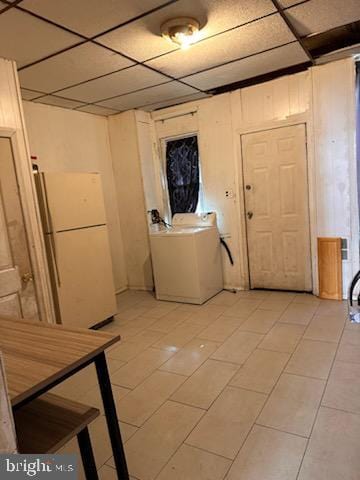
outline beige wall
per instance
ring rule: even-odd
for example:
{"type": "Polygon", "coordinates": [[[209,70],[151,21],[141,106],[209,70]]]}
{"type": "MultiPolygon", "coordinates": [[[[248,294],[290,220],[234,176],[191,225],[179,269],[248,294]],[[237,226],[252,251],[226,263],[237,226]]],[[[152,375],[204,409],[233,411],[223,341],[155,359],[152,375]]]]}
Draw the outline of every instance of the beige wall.
{"type": "Polygon", "coordinates": [[[129,111],[118,115],[109,117],[109,127],[111,148],[117,194],[119,214],[123,239],[128,282],[129,288],[138,289],[152,289],[153,285],[152,273],[144,193],[136,116],[134,111],[129,111]]]}
{"type": "Polygon", "coordinates": [[[100,172],[102,176],[105,204],[109,231],[115,286],[117,291],[125,289],[127,285],[126,267],[118,211],[108,131],[108,122],[106,118],[90,114],[29,102],[24,102],[24,108],[25,118],[29,139],[31,155],[37,156],[40,169],[49,171],[100,172]]]}
{"type": "MultiPolygon", "coordinates": [[[[301,123],[306,124],[308,140],[308,166],[314,291],[317,292],[317,263],[316,240],[318,236],[339,236],[349,240],[349,259],[343,262],[344,272],[343,284],[345,297],[349,282],[359,267],[358,242],[358,222],[356,192],[356,171],[354,151],[354,118],[355,113],[354,66],[352,58],[312,68],[306,72],[280,78],[273,81],[187,104],[156,111],[152,115],[155,127],[155,141],[158,145],[156,162],[161,166],[161,142],[164,138],[197,131],[199,137],[200,157],[205,195],[205,209],[217,211],[220,232],[226,236],[234,257],[235,265],[231,266],[224,255],[224,277],[226,286],[243,289],[248,287],[248,274],[242,176],[241,135],[255,131],[301,123]],[[233,198],[225,198],[225,190],[233,190],[233,198]]],[[[151,194],[145,190],[146,196],[151,194]]]]}
{"type": "Polygon", "coordinates": [[[124,256],[118,223],[113,227],[112,244],[119,282],[132,288],[151,289],[153,285],[146,212],[149,208],[158,208],[163,214],[166,210],[163,186],[161,143],[163,139],[189,133],[198,133],[204,191],[205,209],[217,211],[220,232],[226,237],[236,263],[232,267],[224,253],[223,259],[226,288],[248,288],[248,273],[242,177],[241,136],[250,132],[300,123],[306,124],[308,143],[308,166],[314,291],[317,292],[317,270],[316,237],[321,236],[340,236],[349,240],[349,258],[344,263],[344,293],[359,264],[358,245],[358,223],[356,193],[356,172],[354,150],[354,65],[351,58],[313,68],[305,72],[280,78],[273,81],[206,99],[157,111],[150,116],[145,112],[130,111],[105,119],[87,114],[27,103],[25,107],[32,153],[39,156],[39,164],[50,169],[101,170],[108,185],[107,200],[109,214],[113,219],[120,218],[124,256]],[[109,128],[112,168],[107,137],[107,121],[109,128]],[[227,199],[224,191],[232,191],[233,195],[227,199]]]}
{"type": "Polygon", "coordinates": [[[343,290],[345,295],[349,287],[350,280],[359,269],[359,235],[356,169],[355,138],[355,70],[352,60],[342,60],[313,68],[312,82],[313,86],[314,158],[314,183],[316,195],[316,215],[318,236],[330,236],[341,237],[348,240],[348,259],[343,262],[343,290]]]}
{"type": "MultiPolygon", "coordinates": [[[[155,127],[155,140],[158,144],[158,154],[161,154],[161,141],[166,138],[192,132],[198,134],[200,157],[204,194],[205,211],[216,211],[220,233],[224,236],[231,250],[235,265],[231,265],[224,250],[223,255],[224,283],[227,288],[248,289],[248,273],[246,243],[246,234],[244,218],[244,207],[242,190],[241,134],[259,129],[270,128],[288,118],[298,119],[302,115],[302,121],[306,121],[304,114],[309,108],[309,73],[302,73],[263,84],[179,106],[157,111],[152,114],[155,127]],[[226,190],[233,193],[228,198],[225,194],[226,190]]],[[[157,162],[162,165],[163,160],[158,157],[157,162]]]]}

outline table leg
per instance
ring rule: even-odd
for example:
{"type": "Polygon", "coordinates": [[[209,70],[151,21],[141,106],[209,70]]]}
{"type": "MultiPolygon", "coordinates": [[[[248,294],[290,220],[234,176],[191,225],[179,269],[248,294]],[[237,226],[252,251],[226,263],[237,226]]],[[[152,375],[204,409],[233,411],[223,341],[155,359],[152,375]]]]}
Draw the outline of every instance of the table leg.
{"type": "Polygon", "coordinates": [[[107,424],[117,473],[119,480],[129,480],[129,475],[119,426],[115,404],[107,366],[105,354],[103,352],[95,358],[95,362],[98,380],[104,407],[107,424]]]}
{"type": "Polygon", "coordinates": [[[85,476],[87,480],[98,480],[98,476],[92,447],[88,429],[86,426],[83,430],[78,433],[77,437],[83,465],[85,476]]]}

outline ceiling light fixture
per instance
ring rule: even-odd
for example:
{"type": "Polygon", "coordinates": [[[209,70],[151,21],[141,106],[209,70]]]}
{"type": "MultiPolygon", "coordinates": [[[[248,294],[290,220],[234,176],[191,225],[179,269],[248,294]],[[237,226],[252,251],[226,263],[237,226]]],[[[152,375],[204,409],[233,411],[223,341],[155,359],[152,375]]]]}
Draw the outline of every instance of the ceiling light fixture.
{"type": "Polygon", "coordinates": [[[179,46],[183,49],[188,48],[192,44],[199,40],[199,33],[200,25],[198,21],[192,18],[186,17],[180,17],[173,19],[169,20],[161,26],[161,32],[164,38],[179,46]]]}

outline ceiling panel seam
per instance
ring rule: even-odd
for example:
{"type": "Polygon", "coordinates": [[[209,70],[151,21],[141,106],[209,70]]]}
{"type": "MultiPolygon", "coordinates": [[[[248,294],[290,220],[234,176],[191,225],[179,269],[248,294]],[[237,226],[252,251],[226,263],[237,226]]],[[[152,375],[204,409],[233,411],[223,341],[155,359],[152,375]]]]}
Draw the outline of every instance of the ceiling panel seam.
{"type": "MultiPolygon", "coordinates": [[[[169,83],[172,81],[176,81],[192,88],[196,89],[202,93],[205,91],[199,89],[188,83],[183,81],[182,79],[187,77],[208,71],[212,70],[212,69],[221,67],[232,63],[259,55],[298,42],[295,40],[290,42],[283,44],[245,56],[236,58],[236,59],[213,66],[184,76],[177,78],[172,76],[169,82],[164,82],[146,87],[120,95],[116,95],[113,97],[106,98],[106,100],[136,92],[140,90],[143,90],[164,84],[169,83]]],[[[86,84],[98,79],[106,77],[124,70],[127,70],[136,66],[137,65],[132,65],[113,72],[101,75],[97,77],[92,78],[67,87],[58,89],[50,92],[46,95],[56,95],[58,92],[75,87],[86,84]]],[[[155,72],[163,74],[160,70],[153,69],[155,72]]],[[[104,101],[105,99],[99,100],[104,101]]]]}
{"type": "MultiPolygon", "coordinates": [[[[290,42],[226,62],[186,75],[176,78],[144,63],[171,54],[173,51],[163,54],[141,61],[139,61],[101,43],[95,40],[103,35],[153,13],[179,1],[177,0],[171,0],[140,15],[100,33],[90,37],[86,36],[82,34],[34,13],[18,5],[24,0],[17,0],[12,3],[5,0],[9,8],[15,7],[20,11],[33,16],[56,27],[66,31],[83,39],[76,44],[61,50],[18,69],[23,70],[35,64],[43,62],[53,57],[80,46],[86,43],[92,43],[100,47],[126,58],[134,63],[134,65],[129,66],[62,88],[49,93],[39,92],[40,96],[33,99],[36,100],[49,95],[67,100],[77,101],[86,105],[95,105],[100,102],[142,91],[150,89],[154,87],[176,81],[202,93],[207,92],[199,88],[189,84],[181,79],[200,73],[203,73],[223,66],[283,47],[290,44],[298,42],[312,62],[313,58],[306,48],[302,43],[299,35],[289,20],[283,12],[300,4],[308,3],[311,0],[304,0],[285,8],[281,8],[277,0],[271,0],[276,10],[276,11],[220,32],[201,40],[203,42],[233,30],[239,29],[247,25],[271,16],[280,14],[282,18],[296,39],[290,42]],[[69,89],[118,72],[135,66],[140,65],[148,69],[160,74],[169,79],[169,82],[163,82],[140,89],[88,103],[78,100],[70,99],[56,94],[65,89],[69,89]]],[[[164,101],[173,100],[169,99],[164,101]]]]}
{"type": "Polygon", "coordinates": [[[277,10],[288,27],[299,43],[301,47],[309,59],[312,63],[313,64],[315,63],[313,58],[310,52],[303,42],[299,34],[293,24],[288,17],[285,12],[281,7],[278,1],[279,0],[271,0],[274,6],[277,10]]]}
{"type": "Polygon", "coordinates": [[[222,85],[218,87],[213,87],[205,92],[206,93],[213,95],[224,93],[231,91],[240,89],[270,81],[283,76],[290,75],[304,71],[306,71],[313,64],[309,61],[283,68],[263,74],[258,75],[242,80],[225,85],[222,85]]]}
{"type": "Polygon", "coordinates": [[[292,41],[273,47],[242,57],[237,58],[233,60],[228,61],[218,65],[203,69],[199,71],[189,74],[183,76],[176,80],[178,81],[181,79],[185,78],[202,73],[213,70],[213,69],[221,67],[243,60],[263,54],[292,44],[299,43],[297,40],[292,40],[292,41]]]}
{"type": "Polygon", "coordinates": [[[101,36],[105,35],[119,28],[121,28],[128,25],[129,24],[134,22],[165,8],[173,4],[178,2],[180,0],[169,0],[169,1],[144,13],[134,17],[128,20],[110,28],[97,34],[88,38],[92,39],[90,40],[94,40],[101,36]]]}
{"type": "MultiPolygon", "coordinates": [[[[153,85],[125,93],[120,95],[116,95],[98,100],[95,102],[90,102],[89,104],[106,101],[126,95],[149,89],[157,86],[164,85],[173,81],[178,82],[197,90],[201,93],[207,92],[205,90],[201,90],[186,82],[182,81],[182,78],[184,78],[201,73],[233,63],[242,60],[256,56],[291,44],[298,43],[296,40],[277,46],[246,56],[237,58],[233,60],[205,69],[193,73],[193,74],[184,76],[179,78],[172,78],[172,80],[165,82],[158,83],[153,85]]],[[[65,88],[58,89],[44,94],[44,96],[49,95],[57,96],[63,98],[71,100],[71,99],[57,95],[58,92],[91,82],[97,79],[109,76],[120,71],[129,69],[134,68],[134,64],[133,66],[126,67],[117,71],[87,80],[74,85],[69,86],[65,88]]],[[[157,72],[162,73],[161,71],[154,70],[157,72]]],[[[81,101],[80,99],[75,101],[81,101]]]]}
{"type": "MultiPolygon", "coordinates": [[[[50,55],[22,67],[18,70],[20,71],[47,60],[67,51],[89,42],[113,52],[131,61],[136,65],[140,65],[155,72],[163,75],[172,80],[177,80],[181,83],[187,86],[190,86],[203,94],[204,91],[185,82],[181,79],[189,75],[177,78],[171,75],[165,73],[145,63],[160,57],[166,56],[173,52],[169,52],[140,62],[134,58],[112,48],[102,44],[94,40],[105,33],[102,33],[93,37],[88,37],[75,31],[69,29],[60,24],[53,22],[22,7],[18,7],[19,10],[34,16],[41,20],[49,23],[56,27],[65,29],[69,33],[77,35],[85,40],[77,44],[50,55]]],[[[278,9],[277,11],[257,18],[245,23],[217,33],[202,40],[202,42],[233,30],[239,29],[262,19],[275,15],[281,14],[278,9]]],[[[124,69],[119,69],[106,74],[83,81],[76,84],[70,85],[65,88],[69,88],[90,82],[99,78],[107,76],[122,70],[124,69]]],[[[163,8],[173,3],[178,0],[173,0],[167,3],[139,16],[141,18],[163,8]]],[[[194,73],[200,73],[209,70],[216,67],[212,67],[194,73]]],[[[55,93],[64,89],[64,88],[56,90],[50,93],[55,93]]],[[[220,64],[216,66],[225,65],[232,62],[226,62],[224,64],[220,64]]],[[[131,66],[123,68],[131,68],[131,66]]],[[[132,23],[130,21],[125,23],[132,23]]]]}
{"type": "MultiPolygon", "coordinates": [[[[176,78],[168,74],[164,73],[129,56],[111,48],[107,46],[101,44],[94,40],[67,28],[61,25],[51,21],[45,18],[27,10],[19,6],[18,10],[35,17],[43,21],[48,23],[57,28],[60,28],[65,30],[69,33],[76,35],[82,38],[84,40],[74,45],[70,46],[63,49],[33,62],[24,66],[19,68],[18,70],[21,71],[25,69],[47,60],[76,47],[84,44],[90,42],[105,49],[125,58],[131,61],[136,65],[140,65],[147,69],[160,74],[166,77],[170,80],[176,80],[176,78]]],[[[197,87],[193,87],[199,92],[203,93],[203,91],[197,87]]],[[[83,82],[86,83],[92,80],[94,80],[97,78],[93,78],[83,82]]],[[[111,75],[112,73],[116,73],[116,71],[110,73],[103,76],[111,75]]],[[[185,82],[180,81],[180,82],[188,86],[185,82]]],[[[65,88],[71,88],[71,85],[65,88]]]]}
{"type": "MultiPolygon", "coordinates": [[[[137,64],[146,66],[146,63],[170,54],[178,50],[178,47],[168,52],[140,61],[120,51],[101,43],[97,39],[104,34],[102,33],[93,37],[88,37],[74,30],[69,29],[61,24],[51,21],[20,6],[18,10],[33,16],[45,22],[49,23],[55,27],[63,29],[69,33],[79,36],[84,39],[84,41],[69,47],[59,52],[54,52],[54,53],[23,66],[18,71],[22,70],[47,60],[64,52],[84,43],[90,42],[105,49],[122,56],[127,59],[137,64]]],[[[196,43],[201,43],[223,34],[249,25],[263,19],[280,14],[276,11],[256,18],[247,22],[243,23],[209,36],[196,43]]],[[[119,28],[118,25],[115,29],[119,28]]]]}

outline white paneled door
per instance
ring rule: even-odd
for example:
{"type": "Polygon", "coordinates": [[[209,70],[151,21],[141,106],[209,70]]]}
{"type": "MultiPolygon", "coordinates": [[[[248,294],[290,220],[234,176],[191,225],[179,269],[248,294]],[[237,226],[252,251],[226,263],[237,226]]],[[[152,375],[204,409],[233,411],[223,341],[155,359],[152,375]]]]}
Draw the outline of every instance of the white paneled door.
{"type": "Polygon", "coordinates": [[[0,137],[0,317],[4,316],[15,318],[36,318],[38,313],[31,265],[23,216],[13,158],[11,143],[9,138],[0,137]]]}
{"type": "Polygon", "coordinates": [[[250,279],[251,288],[263,288],[285,290],[312,291],[310,240],[307,168],[306,133],[304,125],[295,125],[243,135],[242,141],[244,184],[250,279]]]}

